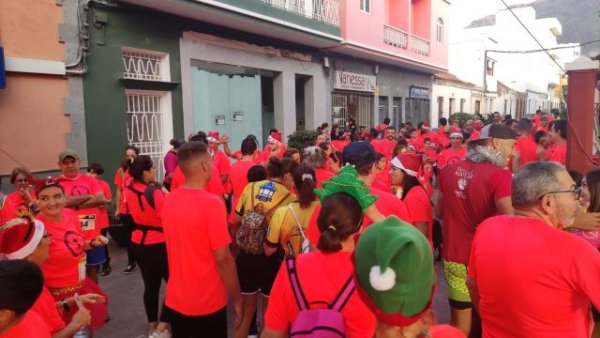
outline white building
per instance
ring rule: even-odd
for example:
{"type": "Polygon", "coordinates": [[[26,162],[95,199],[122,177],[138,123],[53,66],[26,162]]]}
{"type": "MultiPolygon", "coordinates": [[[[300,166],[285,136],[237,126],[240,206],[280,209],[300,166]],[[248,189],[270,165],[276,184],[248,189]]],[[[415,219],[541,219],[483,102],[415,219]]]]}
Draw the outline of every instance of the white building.
{"type": "Polygon", "coordinates": [[[453,35],[454,41],[451,41],[449,51],[449,66],[450,72],[463,79],[483,88],[485,92],[482,114],[498,111],[503,113],[506,105],[506,115],[512,110],[518,111],[516,106],[512,106],[509,97],[498,99],[498,81],[503,82],[508,89],[527,94],[524,115],[534,114],[538,108],[549,110],[560,106],[560,99],[551,95],[563,72],[560,67],[579,56],[580,48],[577,44],[557,44],[557,38],[562,32],[562,26],[556,18],[537,19],[533,7],[525,6],[512,9],[515,13],[546,50],[558,47],[572,47],[563,49],[549,50],[547,55],[544,51],[532,53],[514,53],[514,51],[527,51],[541,49],[538,45],[508,10],[501,10],[484,20],[484,24],[474,27],[467,27],[459,34],[453,35]],[[513,53],[501,53],[496,51],[513,51],[513,53]]]}
{"type": "Polygon", "coordinates": [[[432,98],[431,113],[432,121],[435,127],[441,117],[449,118],[453,113],[475,113],[476,111],[473,92],[477,92],[482,93],[482,89],[469,82],[464,81],[449,73],[445,72],[435,74],[432,86],[432,98]]]}

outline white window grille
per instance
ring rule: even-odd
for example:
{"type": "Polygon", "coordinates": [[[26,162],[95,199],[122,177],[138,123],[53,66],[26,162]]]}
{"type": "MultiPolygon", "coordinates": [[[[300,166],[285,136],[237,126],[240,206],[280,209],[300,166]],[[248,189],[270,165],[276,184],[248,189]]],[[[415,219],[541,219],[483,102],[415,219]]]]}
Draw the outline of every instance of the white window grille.
{"type": "Polygon", "coordinates": [[[131,79],[154,81],[170,81],[170,76],[169,59],[168,54],[151,51],[129,48],[124,48],[122,52],[122,57],[124,73],[124,78],[131,79]]]}
{"type": "Polygon", "coordinates": [[[141,91],[126,90],[126,121],[128,144],[136,146],[140,149],[140,154],[150,156],[155,164],[157,171],[157,180],[161,182],[164,178],[164,171],[163,160],[164,156],[169,149],[169,143],[173,135],[172,126],[171,98],[169,92],[141,91]]]}
{"type": "Polygon", "coordinates": [[[436,40],[438,43],[442,43],[443,41],[443,27],[444,23],[442,19],[440,18],[438,18],[436,24],[436,40]]]}

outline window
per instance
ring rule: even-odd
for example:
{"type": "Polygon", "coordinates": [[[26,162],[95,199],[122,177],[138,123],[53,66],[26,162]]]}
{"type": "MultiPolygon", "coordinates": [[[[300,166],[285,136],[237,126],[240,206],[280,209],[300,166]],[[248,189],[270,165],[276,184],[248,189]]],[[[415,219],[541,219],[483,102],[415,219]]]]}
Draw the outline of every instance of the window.
{"type": "Polygon", "coordinates": [[[123,74],[124,78],[128,79],[132,79],[152,81],[170,81],[170,74],[168,54],[152,51],[129,48],[125,48],[122,50],[123,74]]]}
{"type": "Polygon", "coordinates": [[[449,115],[451,115],[455,113],[455,100],[454,98],[450,98],[449,101],[449,115]]]}
{"type": "Polygon", "coordinates": [[[476,100],[475,103],[475,113],[479,114],[481,111],[481,102],[480,100],[476,100]]]}
{"type": "Polygon", "coordinates": [[[365,12],[370,13],[370,0],[360,0],[360,9],[365,12]]]}
{"type": "Polygon", "coordinates": [[[438,114],[440,118],[443,116],[443,109],[444,97],[440,96],[439,96],[437,100],[438,100],[438,114]]]}
{"type": "Polygon", "coordinates": [[[444,23],[442,19],[440,18],[438,18],[436,24],[436,40],[438,43],[442,43],[443,41],[443,27],[444,23]]]}
{"type": "Polygon", "coordinates": [[[465,108],[464,110],[465,106],[466,99],[462,98],[460,100],[460,112],[462,113],[466,113],[465,108]]]}
{"type": "Polygon", "coordinates": [[[495,61],[491,59],[487,59],[486,62],[486,74],[490,76],[492,76],[494,75],[494,71],[495,61]]]}

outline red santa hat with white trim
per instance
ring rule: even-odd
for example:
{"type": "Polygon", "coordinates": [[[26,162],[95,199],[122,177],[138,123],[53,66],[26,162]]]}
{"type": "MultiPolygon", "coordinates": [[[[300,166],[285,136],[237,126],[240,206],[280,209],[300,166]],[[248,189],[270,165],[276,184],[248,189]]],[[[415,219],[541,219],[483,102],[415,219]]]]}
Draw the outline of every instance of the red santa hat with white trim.
{"type": "Polygon", "coordinates": [[[215,143],[219,143],[219,132],[217,131],[209,131],[207,135],[207,141],[210,142],[215,143]]]}
{"type": "Polygon", "coordinates": [[[282,141],[282,134],[278,132],[273,132],[269,135],[268,139],[268,143],[281,143],[282,141]]]}
{"type": "Polygon", "coordinates": [[[41,221],[28,218],[15,218],[4,223],[0,228],[0,259],[9,259],[7,260],[23,259],[32,254],[38,246],[44,235],[44,225],[41,221]]]}
{"type": "Polygon", "coordinates": [[[392,166],[402,170],[409,176],[417,177],[420,169],[422,165],[422,159],[421,155],[415,153],[405,152],[394,158],[391,162],[392,166]]]}

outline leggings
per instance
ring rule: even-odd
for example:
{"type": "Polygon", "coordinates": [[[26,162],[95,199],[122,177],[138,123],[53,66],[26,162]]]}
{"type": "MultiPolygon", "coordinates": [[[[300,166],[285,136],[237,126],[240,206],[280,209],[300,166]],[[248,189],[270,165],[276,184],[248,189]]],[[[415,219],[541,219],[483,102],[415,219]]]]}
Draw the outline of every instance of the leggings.
{"type": "Polygon", "coordinates": [[[135,265],[136,261],[135,253],[131,241],[131,236],[135,222],[130,214],[120,214],[120,219],[123,224],[124,228],[126,232],[127,248],[128,261],[128,265],[135,265]]]}
{"type": "Polygon", "coordinates": [[[226,307],[216,311],[216,312],[202,316],[187,316],[180,313],[175,310],[170,310],[172,318],[171,324],[172,334],[172,338],[220,338],[227,337],[227,314],[226,307]]]}
{"type": "Polygon", "coordinates": [[[167,259],[166,244],[164,243],[143,245],[133,244],[135,250],[137,262],[140,268],[144,284],[144,294],[143,299],[147,318],[149,323],[160,321],[161,322],[168,322],[168,311],[163,304],[160,319],[158,315],[159,303],[159,296],[162,279],[166,283],[168,279],[168,266],[167,259]]]}

